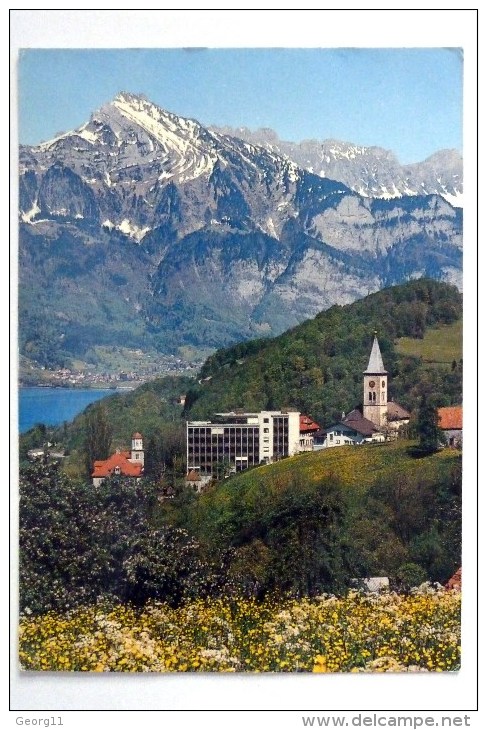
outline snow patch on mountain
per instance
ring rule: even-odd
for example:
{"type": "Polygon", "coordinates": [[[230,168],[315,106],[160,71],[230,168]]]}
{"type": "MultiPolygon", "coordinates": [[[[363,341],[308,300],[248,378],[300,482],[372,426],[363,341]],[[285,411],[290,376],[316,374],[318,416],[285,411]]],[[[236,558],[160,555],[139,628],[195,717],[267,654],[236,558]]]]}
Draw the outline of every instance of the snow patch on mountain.
{"type": "Polygon", "coordinates": [[[111,230],[115,229],[129,236],[138,242],[140,242],[151,229],[148,227],[141,228],[132,223],[128,219],[124,219],[118,224],[113,223],[110,219],[106,219],[101,223],[102,227],[111,230]]]}
{"type": "Polygon", "coordinates": [[[464,208],[464,196],[462,192],[455,190],[453,194],[445,192],[441,193],[442,197],[449,203],[454,207],[459,207],[464,208]]]}
{"type": "Polygon", "coordinates": [[[182,181],[190,180],[211,172],[217,158],[215,154],[208,153],[199,142],[196,135],[197,127],[195,122],[177,117],[171,119],[171,115],[164,113],[154,105],[142,100],[120,94],[112,103],[120,111],[122,115],[142,128],[149,135],[155,138],[168,154],[168,162],[169,168],[164,171],[164,179],[175,175],[182,181]],[[181,130],[187,133],[184,137],[181,130]]]}
{"type": "Polygon", "coordinates": [[[26,223],[32,223],[37,214],[41,211],[36,201],[30,210],[25,212],[21,212],[21,220],[26,223]]]}
{"type": "Polygon", "coordinates": [[[99,136],[86,128],[88,124],[85,124],[76,132],[78,135],[92,144],[99,142],[99,136]]]}
{"type": "Polygon", "coordinates": [[[123,219],[117,227],[117,229],[133,238],[138,242],[142,240],[142,239],[150,229],[149,227],[140,228],[132,223],[127,219],[123,219]]]}
{"type": "Polygon", "coordinates": [[[253,131],[246,128],[232,129],[228,127],[220,129],[215,126],[214,131],[221,131],[262,147],[268,151],[284,156],[296,163],[298,167],[324,178],[340,181],[364,197],[387,199],[404,196],[439,194],[445,196],[455,196],[451,200],[455,207],[462,205],[462,186],[463,165],[460,153],[456,150],[440,150],[422,162],[406,165],[402,165],[391,151],[375,146],[366,147],[362,145],[330,139],[321,140],[309,139],[297,143],[279,139],[275,131],[267,128],[253,131]]]}

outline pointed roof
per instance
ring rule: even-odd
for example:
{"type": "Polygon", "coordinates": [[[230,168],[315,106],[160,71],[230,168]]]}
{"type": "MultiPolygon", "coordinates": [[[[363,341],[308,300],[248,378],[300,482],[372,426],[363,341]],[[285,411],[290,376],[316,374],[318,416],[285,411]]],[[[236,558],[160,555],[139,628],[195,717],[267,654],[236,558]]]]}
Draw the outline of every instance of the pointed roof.
{"type": "Polygon", "coordinates": [[[388,374],[384,367],[381,353],[376,333],[374,333],[374,338],[372,346],[368,365],[366,370],[363,371],[364,374],[388,374]]]}
{"type": "Polygon", "coordinates": [[[315,422],[308,416],[304,414],[300,414],[300,433],[316,432],[320,430],[320,426],[315,422]]]}
{"type": "Polygon", "coordinates": [[[375,424],[369,420],[363,417],[362,413],[358,409],[354,409],[346,415],[345,419],[342,419],[341,424],[357,432],[366,437],[380,431],[375,424]]]}
{"type": "Polygon", "coordinates": [[[389,421],[409,419],[411,416],[411,414],[399,404],[393,401],[388,401],[387,406],[387,418],[389,421]]]}

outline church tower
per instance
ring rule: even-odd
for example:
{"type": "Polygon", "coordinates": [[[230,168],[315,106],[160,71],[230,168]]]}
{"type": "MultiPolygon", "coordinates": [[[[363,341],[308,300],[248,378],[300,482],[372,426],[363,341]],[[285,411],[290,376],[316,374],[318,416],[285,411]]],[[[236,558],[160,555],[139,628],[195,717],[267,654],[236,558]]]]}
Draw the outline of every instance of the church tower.
{"type": "Polygon", "coordinates": [[[384,428],[387,424],[387,372],[384,367],[376,333],[374,333],[374,338],[367,368],[363,373],[364,396],[363,399],[363,416],[375,424],[377,428],[384,428]]]}
{"type": "Polygon", "coordinates": [[[138,432],[133,434],[132,438],[132,442],[131,453],[130,461],[134,463],[140,463],[143,467],[144,463],[144,457],[143,442],[142,435],[138,432]]]}

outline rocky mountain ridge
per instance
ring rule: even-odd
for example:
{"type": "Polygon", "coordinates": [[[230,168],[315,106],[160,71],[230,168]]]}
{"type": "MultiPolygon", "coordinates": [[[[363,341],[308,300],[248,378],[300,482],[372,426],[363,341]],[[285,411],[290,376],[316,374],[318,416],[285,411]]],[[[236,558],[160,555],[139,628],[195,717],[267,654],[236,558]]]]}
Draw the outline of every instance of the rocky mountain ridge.
{"type": "Polygon", "coordinates": [[[455,207],[463,207],[463,158],[457,150],[439,150],[423,161],[402,166],[392,151],[376,146],[369,147],[332,139],[318,140],[313,139],[296,142],[281,140],[274,130],[266,128],[251,130],[247,128],[211,127],[216,131],[237,137],[279,154],[285,155],[300,167],[323,177],[330,177],[342,182],[362,196],[388,199],[403,196],[437,194],[442,196],[455,207]]]}
{"type": "Polygon", "coordinates": [[[70,357],[93,357],[93,347],[124,345],[171,352],[183,345],[214,347],[255,336],[278,333],[333,304],[350,302],[382,287],[424,275],[461,284],[462,214],[439,195],[412,195],[390,199],[363,197],[341,181],[311,173],[276,151],[202,126],[196,121],[171,114],[138,95],[123,93],[94,113],[84,126],[35,147],[20,148],[19,206],[20,210],[19,267],[20,341],[22,354],[43,363],[64,361],[70,357]]]}

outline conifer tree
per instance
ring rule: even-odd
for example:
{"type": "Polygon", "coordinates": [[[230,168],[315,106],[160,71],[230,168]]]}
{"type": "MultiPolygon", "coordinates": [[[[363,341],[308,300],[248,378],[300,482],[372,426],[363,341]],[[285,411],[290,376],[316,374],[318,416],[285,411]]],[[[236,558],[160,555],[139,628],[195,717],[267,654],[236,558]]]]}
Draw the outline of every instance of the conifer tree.
{"type": "Polygon", "coordinates": [[[436,452],[440,446],[444,441],[443,433],[439,427],[439,419],[436,405],[432,399],[423,395],[419,409],[417,423],[417,430],[419,438],[419,448],[421,452],[427,454],[436,452]]]}
{"type": "Polygon", "coordinates": [[[112,439],[112,428],[108,420],[105,408],[100,405],[95,405],[88,413],[86,421],[84,447],[85,465],[88,474],[92,473],[94,461],[108,458],[110,451],[112,439]]]}

